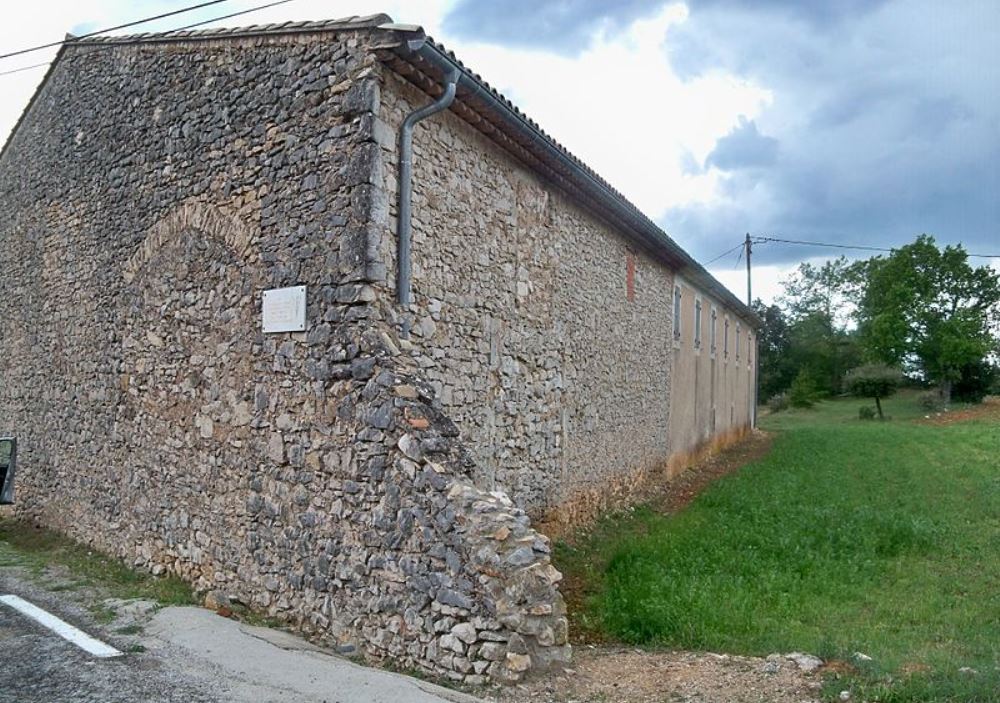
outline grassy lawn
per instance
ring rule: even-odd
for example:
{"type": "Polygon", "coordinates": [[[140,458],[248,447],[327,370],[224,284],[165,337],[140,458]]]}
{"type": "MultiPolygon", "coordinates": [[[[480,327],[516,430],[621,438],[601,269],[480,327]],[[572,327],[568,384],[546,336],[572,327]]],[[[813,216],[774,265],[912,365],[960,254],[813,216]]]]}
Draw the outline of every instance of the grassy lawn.
{"type": "Polygon", "coordinates": [[[103,596],[124,599],[149,599],[165,605],[196,603],[190,586],[175,577],[157,577],[130,569],[118,560],[103,555],[56,533],[24,522],[0,519],[0,567],[17,567],[34,579],[55,590],[74,590],[97,589],[103,596]],[[53,567],[68,577],[53,588],[49,576],[53,567]]]}
{"type": "Polygon", "coordinates": [[[836,692],[850,686],[857,700],[900,701],[998,701],[1000,692],[1000,413],[945,425],[923,424],[914,396],[904,394],[885,403],[890,422],[857,420],[858,400],[825,402],[813,410],[793,411],[763,418],[762,427],[776,434],[771,454],[714,484],[681,513],[667,517],[647,508],[606,520],[574,546],[559,545],[556,559],[571,581],[587,583],[587,595],[575,616],[577,626],[633,644],[761,655],[799,650],[850,663],[853,652],[863,652],[874,661],[830,678],[826,692],[834,700],[836,692]],[[970,667],[979,673],[961,673],[960,667],[970,667]]]}

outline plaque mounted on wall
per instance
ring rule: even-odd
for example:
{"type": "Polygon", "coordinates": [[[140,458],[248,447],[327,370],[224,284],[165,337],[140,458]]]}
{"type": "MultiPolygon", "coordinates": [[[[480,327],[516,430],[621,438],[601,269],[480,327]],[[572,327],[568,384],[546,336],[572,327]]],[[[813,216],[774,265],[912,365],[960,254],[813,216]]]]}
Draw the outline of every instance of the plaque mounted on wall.
{"type": "Polygon", "coordinates": [[[306,330],[306,286],[296,286],[287,288],[264,290],[262,298],[262,323],[264,333],[299,332],[306,330]]]}

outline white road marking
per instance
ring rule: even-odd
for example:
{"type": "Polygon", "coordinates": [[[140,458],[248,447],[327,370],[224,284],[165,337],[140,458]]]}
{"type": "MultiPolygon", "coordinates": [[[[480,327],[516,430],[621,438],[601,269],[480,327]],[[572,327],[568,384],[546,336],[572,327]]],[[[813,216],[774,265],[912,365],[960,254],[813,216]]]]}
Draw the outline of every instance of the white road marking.
{"type": "Polygon", "coordinates": [[[65,639],[96,657],[107,658],[122,656],[122,652],[94,638],[75,627],[27,601],[15,595],[1,595],[0,601],[46,627],[65,639]]]}

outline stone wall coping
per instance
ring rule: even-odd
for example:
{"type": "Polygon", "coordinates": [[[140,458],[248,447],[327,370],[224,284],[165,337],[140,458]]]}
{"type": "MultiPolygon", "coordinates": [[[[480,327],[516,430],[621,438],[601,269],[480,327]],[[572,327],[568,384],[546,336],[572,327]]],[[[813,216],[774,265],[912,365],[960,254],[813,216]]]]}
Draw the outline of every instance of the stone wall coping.
{"type": "Polygon", "coordinates": [[[70,37],[65,46],[153,43],[223,39],[235,39],[271,35],[350,31],[362,29],[372,29],[392,20],[387,14],[374,14],[366,16],[354,16],[329,20],[276,23],[230,28],[213,28],[198,30],[181,30],[123,35],[100,35],[77,39],[70,37]]]}

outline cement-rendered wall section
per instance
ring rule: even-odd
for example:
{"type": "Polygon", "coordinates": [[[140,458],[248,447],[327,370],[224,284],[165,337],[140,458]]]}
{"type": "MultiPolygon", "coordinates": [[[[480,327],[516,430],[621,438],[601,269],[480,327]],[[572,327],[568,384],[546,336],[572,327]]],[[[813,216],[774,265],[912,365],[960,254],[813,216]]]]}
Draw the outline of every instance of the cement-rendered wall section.
{"type": "MultiPolygon", "coordinates": [[[[672,382],[671,301],[674,272],[635,248],[625,236],[540,177],[504,149],[449,111],[420,122],[414,135],[413,257],[414,319],[412,340],[444,405],[468,437],[484,487],[501,487],[532,513],[557,523],[587,522],[603,508],[628,499],[637,485],[664,467],[673,449],[669,421],[672,382]]],[[[405,115],[430,101],[426,94],[384,69],[380,130],[385,161],[384,176],[391,209],[383,223],[388,234],[394,230],[397,156],[395,135],[405,115]]],[[[395,243],[387,234],[382,255],[394,272],[395,243]]]]}
{"type": "Polygon", "coordinates": [[[177,573],[202,591],[217,590],[324,638],[356,644],[369,655],[464,681],[508,680],[568,657],[566,621],[547,541],[503,494],[490,494],[474,486],[475,464],[418,363],[403,352],[378,296],[386,275],[376,213],[386,208],[375,124],[380,112],[379,65],[367,48],[378,19],[329,31],[116,44],[81,43],[65,49],[0,158],[0,313],[4,328],[0,372],[0,432],[19,436],[18,514],[47,524],[154,573],[177,573]],[[290,285],[308,286],[308,329],[301,333],[263,335],[259,321],[262,291],[290,285]]]}
{"type": "Polygon", "coordinates": [[[674,283],[680,295],[680,324],[673,329],[672,360],[674,379],[670,407],[670,433],[673,451],[668,471],[674,474],[703,452],[724,444],[744,434],[751,426],[753,419],[755,344],[755,330],[750,322],[724,303],[679,274],[674,283]],[[697,330],[697,311],[700,306],[700,335],[697,330]]]}

